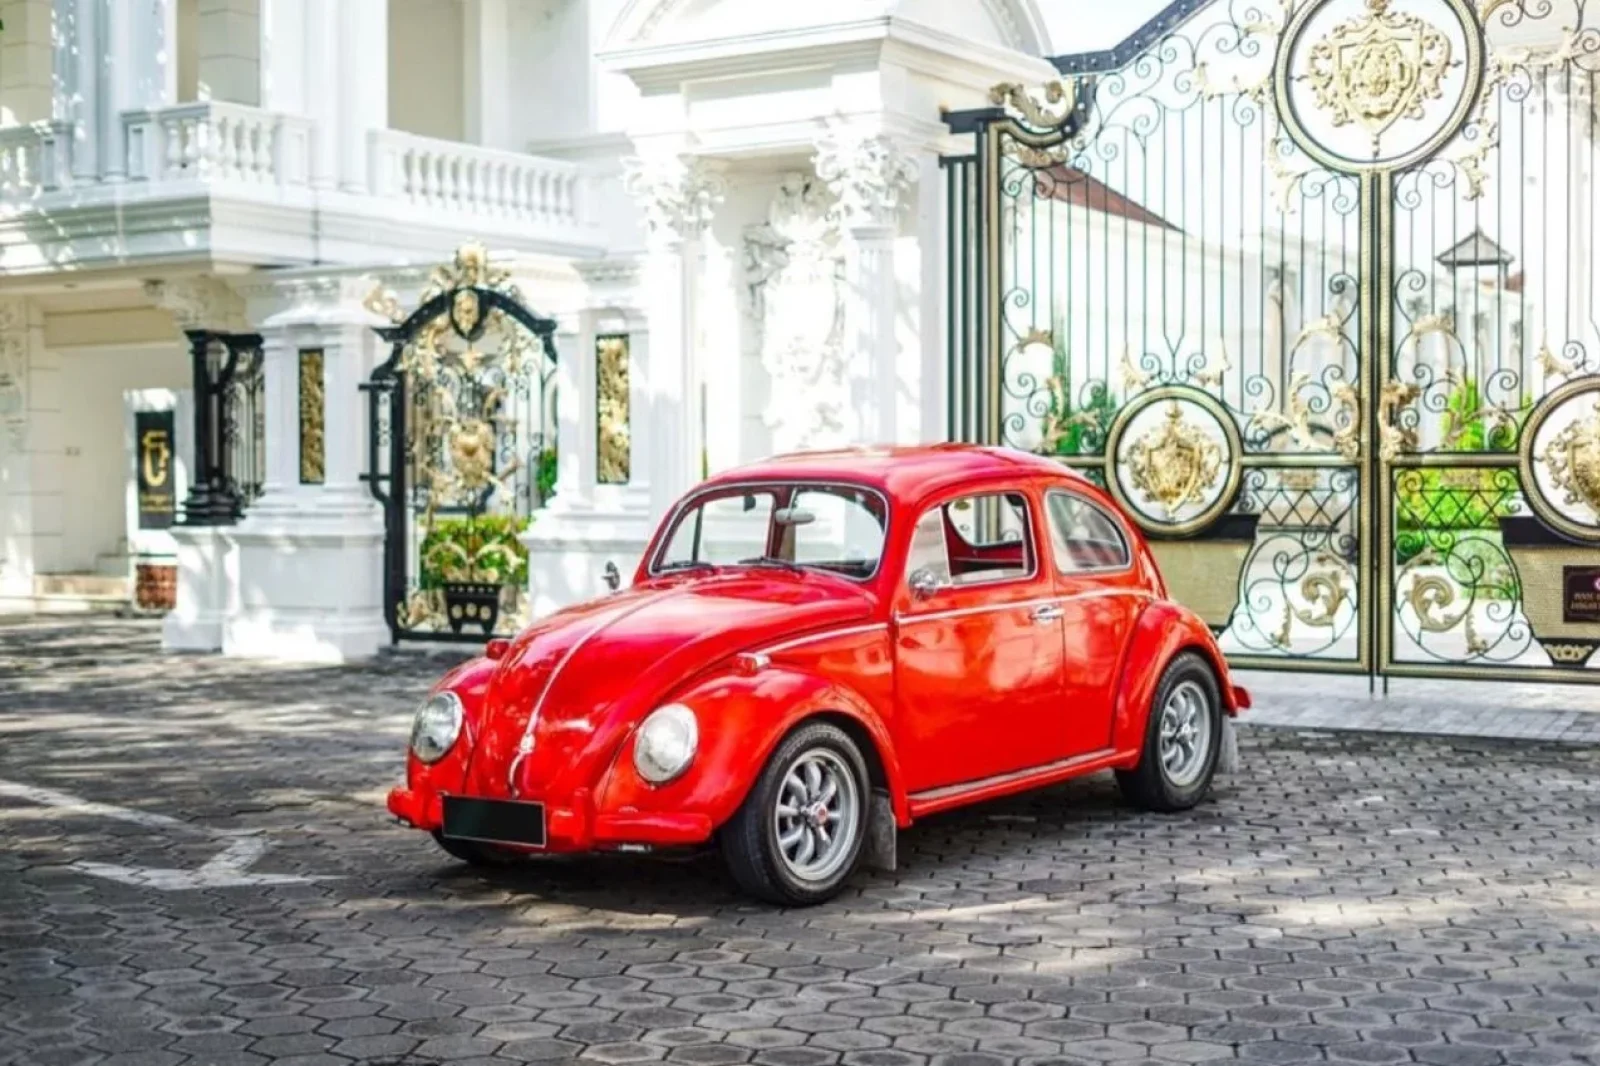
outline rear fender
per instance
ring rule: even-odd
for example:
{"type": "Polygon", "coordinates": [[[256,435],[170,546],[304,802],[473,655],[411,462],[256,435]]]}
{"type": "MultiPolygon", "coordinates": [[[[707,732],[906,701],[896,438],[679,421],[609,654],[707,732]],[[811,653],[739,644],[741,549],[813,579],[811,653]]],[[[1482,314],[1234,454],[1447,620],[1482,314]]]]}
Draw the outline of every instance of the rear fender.
{"type": "Polygon", "coordinates": [[[1163,671],[1176,656],[1186,651],[1198,652],[1209,663],[1217,680],[1225,712],[1235,717],[1240,709],[1240,700],[1231,681],[1224,658],[1209,628],[1190,610],[1169,601],[1151,600],[1136,621],[1117,696],[1112,729],[1113,747],[1117,752],[1130,753],[1130,761],[1135,760],[1142,746],[1152,702],[1163,671]]]}

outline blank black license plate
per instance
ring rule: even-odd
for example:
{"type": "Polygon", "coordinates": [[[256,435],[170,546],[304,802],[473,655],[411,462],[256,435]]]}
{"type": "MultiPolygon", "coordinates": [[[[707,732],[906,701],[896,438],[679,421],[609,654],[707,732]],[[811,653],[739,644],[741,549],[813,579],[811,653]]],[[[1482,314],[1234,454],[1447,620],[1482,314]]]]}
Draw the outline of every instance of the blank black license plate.
{"type": "Polygon", "coordinates": [[[546,843],[544,808],[541,803],[445,796],[443,800],[443,835],[447,837],[489,843],[542,847],[546,843]]]}

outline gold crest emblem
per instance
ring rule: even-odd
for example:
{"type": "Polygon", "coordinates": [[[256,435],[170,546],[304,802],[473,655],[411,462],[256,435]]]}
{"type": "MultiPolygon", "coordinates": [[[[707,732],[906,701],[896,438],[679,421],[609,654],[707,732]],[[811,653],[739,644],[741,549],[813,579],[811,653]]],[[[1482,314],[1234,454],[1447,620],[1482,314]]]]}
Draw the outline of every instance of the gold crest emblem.
{"type": "Polygon", "coordinates": [[[1426,101],[1441,97],[1443,77],[1451,62],[1451,41],[1433,25],[1414,15],[1389,12],[1389,0],[1367,0],[1367,15],[1340,23],[1309,51],[1308,76],[1318,105],[1330,113],[1335,128],[1358,122],[1369,134],[1373,157],[1379,156],[1382,135],[1399,119],[1423,119],[1426,101]]]}
{"type": "Polygon", "coordinates": [[[1204,502],[1206,491],[1215,484],[1221,469],[1221,451],[1216,442],[1184,420],[1180,405],[1173,401],[1169,406],[1161,426],[1149,429],[1131,445],[1128,455],[1128,467],[1134,486],[1148,498],[1162,505],[1170,519],[1176,519],[1180,509],[1187,504],[1204,502]]]}
{"type": "Polygon", "coordinates": [[[1575,420],[1564,428],[1537,458],[1543,463],[1554,484],[1565,493],[1564,504],[1584,504],[1600,516],[1600,401],[1587,417],[1575,420]]]}

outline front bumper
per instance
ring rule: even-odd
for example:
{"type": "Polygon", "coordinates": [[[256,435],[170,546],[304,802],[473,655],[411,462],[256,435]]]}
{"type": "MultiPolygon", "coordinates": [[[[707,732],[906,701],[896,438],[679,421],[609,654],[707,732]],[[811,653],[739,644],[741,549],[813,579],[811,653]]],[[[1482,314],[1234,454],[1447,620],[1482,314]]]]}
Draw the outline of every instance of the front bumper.
{"type": "MultiPolygon", "coordinates": [[[[522,850],[564,853],[597,850],[682,847],[706,843],[715,829],[707,815],[684,812],[642,812],[625,808],[618,811],[596,811],[591,791],[579,788],[565,803],[549,797],[529,796],[545,805],[547,844],[542,848],[526,848],[522,850]]],[[[442,792],[398,786],[388,793],[387,809],[404,824],[430,833],[439,830],[443,820],[442,792]]]]}

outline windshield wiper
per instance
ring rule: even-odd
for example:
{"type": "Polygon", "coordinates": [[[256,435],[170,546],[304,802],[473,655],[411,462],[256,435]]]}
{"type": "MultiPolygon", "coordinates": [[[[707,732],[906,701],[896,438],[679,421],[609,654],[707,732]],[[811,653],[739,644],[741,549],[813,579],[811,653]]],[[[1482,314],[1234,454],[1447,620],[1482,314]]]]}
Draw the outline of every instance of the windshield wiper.
{"type": "Polygon", "coordinates": [[[685,559],[687,560],[678,560],[659,565],[656,569],[657,574],[671,572],[702,569],[711,570],[716,568],[714,564],[701,560],[685,559]]]}
{"type": "Polygon", "coordinates": [[[773,566],[794,571],[802,571],[806,568],[795,562],[767,555],[762,555],[739,560],[739,565],[773,566]]]}

